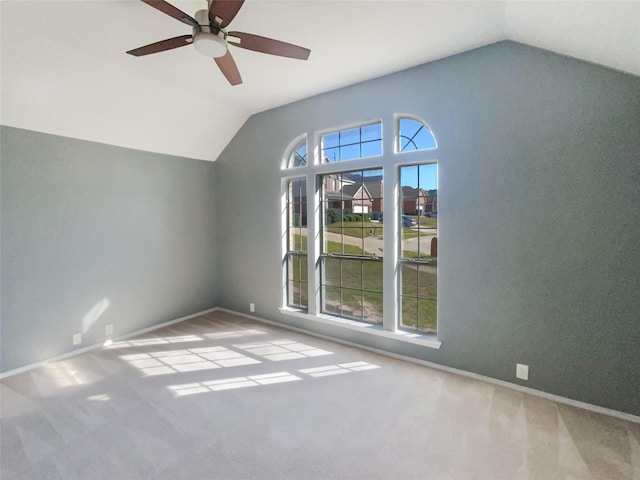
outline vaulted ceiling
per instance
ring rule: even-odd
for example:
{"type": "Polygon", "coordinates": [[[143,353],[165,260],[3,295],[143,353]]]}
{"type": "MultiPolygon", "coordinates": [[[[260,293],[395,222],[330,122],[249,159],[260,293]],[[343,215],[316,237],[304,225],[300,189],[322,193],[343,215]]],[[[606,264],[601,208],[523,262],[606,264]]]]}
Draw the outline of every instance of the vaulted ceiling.
{"type": "MultiPolygon", "coordinates": [[[[191,28],[136,0],[118,1],[57,1],[1,0],[1,124],[126,147],[214,161],[250,114],[508,38],[640,76],[640,0],[614,1],[408,1],[247,0],[232,24],[230,29],[268,36],[309,48],[312,52],[308,62],[261,54],[231,47],[244,82],[241,86],[230,87],[212,60],[196,52],[191,46],[138,58],[124,54],[130,49],[170,37],[191,33],[191,28]]],[[[206,1],[169,1],[190,15],[206,7],[206,1]]]]}

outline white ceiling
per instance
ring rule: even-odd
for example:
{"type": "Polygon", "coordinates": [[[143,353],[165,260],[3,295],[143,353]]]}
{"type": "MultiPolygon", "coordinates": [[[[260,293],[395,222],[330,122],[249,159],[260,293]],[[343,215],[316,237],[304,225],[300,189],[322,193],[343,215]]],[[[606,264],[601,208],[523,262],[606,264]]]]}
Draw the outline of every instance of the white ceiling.
{"type": "MultiPolygon", "coordinates": [[[[249,115],[283,104],[509,38],[635,74],[640,76],[640,0],[616,1],[463,1],[247,0],[229,29],[269,36],[312,49],[308,62],[281,58],[231,47],[245,84],[231,88],[213,62],[195,51],[191,46],[139,58],[124,54],[127,50],[170,37],[191,33],[189,27],[136,0],[114,1],[3,0],[1,5],[1,124],[132,148],[214,161],[249,115]]],[[[206,7],[206,0],[170,2],[190,15],[206,7]]]]}

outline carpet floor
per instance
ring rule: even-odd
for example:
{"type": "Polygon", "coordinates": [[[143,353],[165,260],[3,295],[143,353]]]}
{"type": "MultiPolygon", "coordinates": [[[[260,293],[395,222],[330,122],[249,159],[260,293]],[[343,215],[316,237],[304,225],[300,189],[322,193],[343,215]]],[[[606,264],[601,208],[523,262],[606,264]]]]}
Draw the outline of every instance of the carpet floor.
{"type": "Polygon", "coordinates": [[[168,479],[259,479],[399,479],[521,479],[640,480],[640,425],[561,404],[469,378],[260,323],[222,311],[217,311],[1,380],[1,479],[13,479],[168,479]]]}

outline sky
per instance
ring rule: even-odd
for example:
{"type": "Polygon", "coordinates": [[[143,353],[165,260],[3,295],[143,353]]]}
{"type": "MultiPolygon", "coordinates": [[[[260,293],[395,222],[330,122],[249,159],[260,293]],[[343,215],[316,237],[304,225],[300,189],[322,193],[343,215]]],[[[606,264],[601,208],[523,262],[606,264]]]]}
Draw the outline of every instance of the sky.
{"type": "Polygon", "coordinates": [[[404,166],[400,168],[400,174],[401,186],[410,186],[414,188],[420,187],[425,190],[432,190],[437,189],[437,164],[429,164],[425,165],[404,166]]]}

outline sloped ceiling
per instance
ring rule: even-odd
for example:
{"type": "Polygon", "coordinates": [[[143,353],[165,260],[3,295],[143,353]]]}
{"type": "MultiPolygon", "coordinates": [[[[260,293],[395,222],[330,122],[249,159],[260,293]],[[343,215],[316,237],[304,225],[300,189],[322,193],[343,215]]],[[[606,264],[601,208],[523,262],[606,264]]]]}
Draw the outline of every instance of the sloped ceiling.
{"type": "MultiPolygon", "coordinates": [[[[312,49],[309,61],[305,62],[260,54],[231,47],[245,84],[231,88],[211,60],[201,55],[190,46],[137,59],[124,53],[128,50],[169,37],[191,33],[189,27],[136,0],[120,1],[49,1],[1,0],[1,124],[138,149],[214,161],[250,115],[273,107],[505,39],[516,40],[640,76],[640,1],[405,1],[247,0],[232,24],[232,29],[269,36],[312,49]]],[[[170,2],[191,15],[207,6],[206,0],[170,2]]]]}

